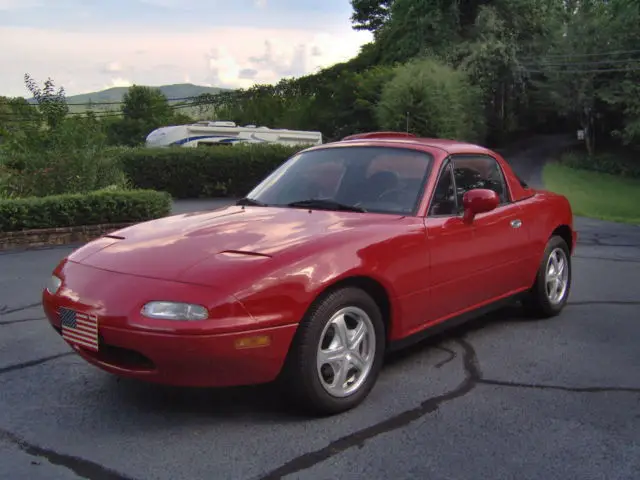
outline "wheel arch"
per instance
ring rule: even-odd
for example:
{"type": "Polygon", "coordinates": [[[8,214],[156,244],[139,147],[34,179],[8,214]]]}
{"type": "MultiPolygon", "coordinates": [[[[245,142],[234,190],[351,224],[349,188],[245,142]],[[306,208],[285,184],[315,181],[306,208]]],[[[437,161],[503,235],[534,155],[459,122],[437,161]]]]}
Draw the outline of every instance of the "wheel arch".
{"type": "Polygon", "coordinates": [[[355,275],[342,278],[326,286],[316,297],[313,303],[317,302],[332,292],[343,288],[352,287],[358,288],[369,294],[380,310],[385,328],[385,337],[388,341],[391,331],[393,317],[392,310],[392,302],[388,291],[380,282],[370,276],[362,275],[355,275]]]}
{"type": "Polygon", "coordinates": [[[573,243],[573,233],[571,227],[565,224],[563,224],[556,227],[553,231],[549,238],[556,236],[560,236],[566,243],[569,248],[569,252],[573,252],[575,246],[573,243]]]}

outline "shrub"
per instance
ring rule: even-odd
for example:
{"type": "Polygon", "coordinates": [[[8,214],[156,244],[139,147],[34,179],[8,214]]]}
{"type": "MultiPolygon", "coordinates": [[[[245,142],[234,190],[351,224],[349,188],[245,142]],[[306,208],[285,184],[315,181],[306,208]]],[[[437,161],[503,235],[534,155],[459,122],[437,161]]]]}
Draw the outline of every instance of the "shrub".
{"type": "Polygon", "coordinates": [[[122,168],[135,188],[151,189],[169,192],[175,198],[190,198],[228,196],[244,196],[274,169],[303,147],[299,146],[270,145],[246,145],[199,148],[172,147],[168,148],[142,148],[123,150],[120,158],[122,168]]]}
{"type": "Polygon", "coordinates": [[[53,129],[46,129],[37,124],[25,125],[22,130],[13,134],[4,144],[0,145],[0,197],[15,198],[39,196],[40,197],[70,193],[85,193],[111,185],[115,185],[122,188],[126,187],[126,177],[119,167],[117,150],[110,150],[106,148],[104,135],[101,131],[101,127],[95,118],[68,118],[63,120],[53,129]]]}
{"type": "Polygon", "coordinates": [[[37,229],[118,223],[134,223],[153,219],[168,215],[171,210],[171,197],[168,193],[146,190],[105,190],[82,194],[68,194],[52,196],[0,200],[0,232],[16,231],[28,229],[37,229]]]}
{"type": "Polygon", "coordinates": [[[407,126],[407,113],[409,122],[409,131],[421,136],[446,138],[470,141],[478,141],[484,138],[485,129],[483,113],[482,92],[472,85],[466,73],[429,58],[413,61],[397,67],[395,75],[384,87],[376,112],[381,128],[404,131],[407,126]]]}
{"type": "Polygon", "coordinates": [[[585,152],[576,150],[566,152],[560,156],[560,163],[573,168],[634,178],[640,178],[640,154],[630,155],[633,152],[605,152],[589,155],[585,152]]]}

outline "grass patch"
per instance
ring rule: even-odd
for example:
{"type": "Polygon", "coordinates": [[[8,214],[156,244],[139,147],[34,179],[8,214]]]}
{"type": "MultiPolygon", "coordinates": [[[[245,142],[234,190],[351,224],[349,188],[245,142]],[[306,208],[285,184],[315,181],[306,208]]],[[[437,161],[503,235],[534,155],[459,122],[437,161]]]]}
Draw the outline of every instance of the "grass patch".
{"type": "Polygon", "coordinates": [[[640,179],[630,178],[625,178],[609,174],[576,169],[556,163],[550,163],[545,166],[543,173],[543,181],[548,190],[565,195],[569,199],[575,215],[631,224],[640,224],[640,179]]]}

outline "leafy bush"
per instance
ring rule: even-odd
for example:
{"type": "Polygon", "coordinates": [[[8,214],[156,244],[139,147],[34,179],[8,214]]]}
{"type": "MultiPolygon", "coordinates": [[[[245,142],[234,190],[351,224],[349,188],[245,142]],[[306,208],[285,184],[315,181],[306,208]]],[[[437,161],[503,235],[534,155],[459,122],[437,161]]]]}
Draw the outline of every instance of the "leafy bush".
{"type": "Polygon", "coordinates": [[[171,210],[171,197],[168,193],[145,190],[104,190],[83,194],[69,194],[50,196],[0,200],[0,232],[16,231],[28,229],[39,229],[117,223],[140,222],[168,215],[171,210]]]}
{"type": "Polygon", "coordinates": [[[221,146],[205,148],[188,148],[182,147],[160,148],[144,148],[123,150],[120,158],[121,165],[134,187],[139,188],[165,191],[177,198],[191,198],[225,196],[244,196],[258,183],[285,160],[303,148],[299,146],[270,145],[253,145],[221,146]]]}
{"type": "Polygon", "coordinates": [[[631,152],[605,152],[588,155],[586,152],[573,150],[565,153],[560,157],[560,163],[566,166],[578,169],[610,174],[634,178],[640,178],[640,154],[630,155],[631,152]]]}
{"type": "Polygon", "coordinates": [[[0,197],[12,198],[37,197],[70,193],[85,193],[112,185],[122,188],[127,186],[126,177],[120,168],[118,162],[118,151],[106,149],[106,138],[98,121],[94,118],[67,118],[59,121],[54,128],[44,128],[37,123],[25,125],[23,129],[10,137],[0,147],[0,197]]]}
{"type": "Polygon", "coordinates": [[[409,131],[421,136],[447,138],[469,141],[480,141],[485,135],[482,98],[482,92],[472,84],[465,73],[432,59],[427,58],[410,62],[397,68],[395,75],[384,87],[377,109],[377,114],[381,128],[404,131],[407,126],[407,114],[409,123],[409,131]]]}

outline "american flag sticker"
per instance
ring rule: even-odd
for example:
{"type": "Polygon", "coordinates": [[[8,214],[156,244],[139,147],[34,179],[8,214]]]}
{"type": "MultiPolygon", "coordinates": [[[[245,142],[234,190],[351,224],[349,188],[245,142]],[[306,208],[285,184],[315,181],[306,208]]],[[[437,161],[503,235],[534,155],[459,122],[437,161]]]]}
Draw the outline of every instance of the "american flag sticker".
{"type": "Polygon", "coordinates": [[[96,315],[83,313],[64,308],[60,308],[60,315],[62,334],[63,339],[72,344],[96,351],[99,351],[98,330],[98,320],[96,315]]]}

